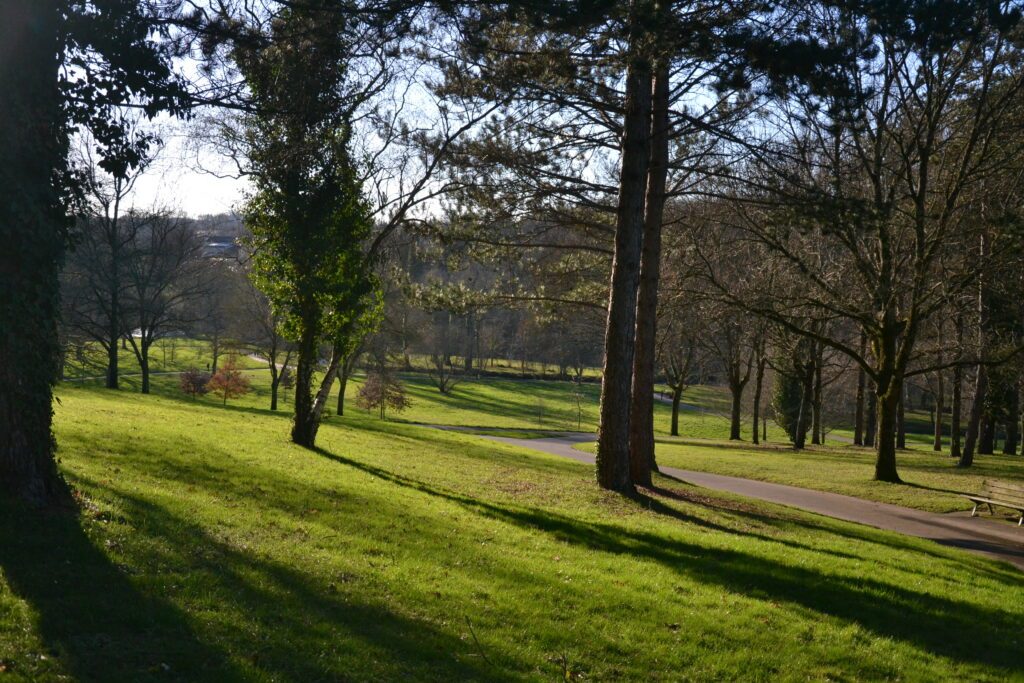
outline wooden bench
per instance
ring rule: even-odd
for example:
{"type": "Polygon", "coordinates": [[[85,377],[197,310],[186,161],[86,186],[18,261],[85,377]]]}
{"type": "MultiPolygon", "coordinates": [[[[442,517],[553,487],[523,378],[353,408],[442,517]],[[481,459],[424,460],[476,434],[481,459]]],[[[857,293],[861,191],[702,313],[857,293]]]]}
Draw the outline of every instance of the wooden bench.
{"type": "Polygon", "coordinates": [[[993,506],[998,506],[1016,510],[1021,516],[1017,526],[1024,526],[1024,485],[995,480],[985,480],[981,492],[975,495],[964,495],[975,504],[971,516],[976,517],[979,505],[986,505],[989,509],[990,513],[994,514],[993,506]]]}

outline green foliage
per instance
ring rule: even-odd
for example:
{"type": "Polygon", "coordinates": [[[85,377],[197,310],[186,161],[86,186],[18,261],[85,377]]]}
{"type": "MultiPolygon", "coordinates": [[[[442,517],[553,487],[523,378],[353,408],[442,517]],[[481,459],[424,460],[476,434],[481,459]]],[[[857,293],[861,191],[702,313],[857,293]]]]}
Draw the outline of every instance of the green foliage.
{"type": "Polygon", "coordinates": [[[340,12],[316,10],[316,1],[305,10],[287,9],[273,22],[266,46],[253,50],[238,48],[235,57],[252,92],[253,112],[243,118],[254,189],[242,214],[253,236],[254,279],[281,318],[285,336],[294,340],[312,337],[318,342],[331,341],[355,324],[371,301],[375,283],[364,251],[372,226],[369,209],[362,195],[361,180],[349,150],[351,109],[346,94],[348,59],[343,38],[344,22],[340,12]]]}

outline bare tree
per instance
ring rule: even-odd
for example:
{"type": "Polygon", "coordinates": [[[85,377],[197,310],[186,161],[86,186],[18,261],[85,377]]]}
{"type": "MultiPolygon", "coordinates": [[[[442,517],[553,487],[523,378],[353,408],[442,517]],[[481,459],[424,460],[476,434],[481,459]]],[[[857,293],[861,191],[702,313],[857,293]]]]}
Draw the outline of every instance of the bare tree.
{"type": "Polygon", "coordinates": [[[190,304],[209,288],[208,272],[201,258],[201,244],[185,222],[169,212],[154,212],[127,217],[135,223],[131,229],[134,236],[131,246],[131,255],[126,270],[127,285],[125,298],[129,328],[128,339],[138,361],[142,375],[141,393],[150,393],[150,350],[154,342],[163,335],[182,331],[193,321],[190,304]]]}
{"type": "MultiPolygon", "coordinates": [[[[127,286],[127,269],[138,223],[132,197],[135,185],[159,150],[151,149],[150,154],[142,163],[123,174],[113,175],[102,169],[94,152],[95,142],[91,136],[83,136],[72,159],[82,181],[85,197],[85,209],[76,226],[72,249],[62,275],[63,324],[72,331],[99,344],[106,354],[105,387],[113,389],[119,388],[119,349],[122,339],[131,331],[126,328],[124,299],[127,286]]],[[[134,130],[139,123],[122,115],[122,126],[134,130]]]]}

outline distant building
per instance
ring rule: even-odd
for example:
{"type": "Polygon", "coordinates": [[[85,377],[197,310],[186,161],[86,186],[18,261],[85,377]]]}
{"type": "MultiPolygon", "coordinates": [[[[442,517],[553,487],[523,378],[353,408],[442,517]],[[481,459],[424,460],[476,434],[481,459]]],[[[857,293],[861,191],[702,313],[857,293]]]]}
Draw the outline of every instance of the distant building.
{"type": "Polygon", "coordinates": [[[228,235],[210,235],[205,238],[201,255],[205,258],[218,259],[237,260],[240,256],[240,249],[237,241],[235,237],[228,235]]]}

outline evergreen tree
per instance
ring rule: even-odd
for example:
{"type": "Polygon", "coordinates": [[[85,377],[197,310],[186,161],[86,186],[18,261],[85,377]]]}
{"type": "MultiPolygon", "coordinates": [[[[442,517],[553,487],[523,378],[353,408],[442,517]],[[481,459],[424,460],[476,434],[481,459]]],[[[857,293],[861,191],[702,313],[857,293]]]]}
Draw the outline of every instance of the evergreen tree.
{"type": "Polygon", "coordinates": [[[365,256],[365,243],[373,226],[363,197],[360,179],[349,151],[352,106],[347,91],[349,63],[345,16],[328,10],[331,2],[324,0],[287,8],[274,18],[265,42],[255,49],[237,48],[236,58],[251,91],[251,113],[245,117],[244,124],[254,189],[244,210],[244,219],[253,236],[255,280],[281,318],[285,335],[296,343],[297,357],[295,413],[291,440],[308,448],[314,445],[324,403],[318,395],[330,387],[337,366],[329,367],[320,392],[314,393],[314,377],[323,343],[340,344],[359,320],[375,284],[365,256]]]}

